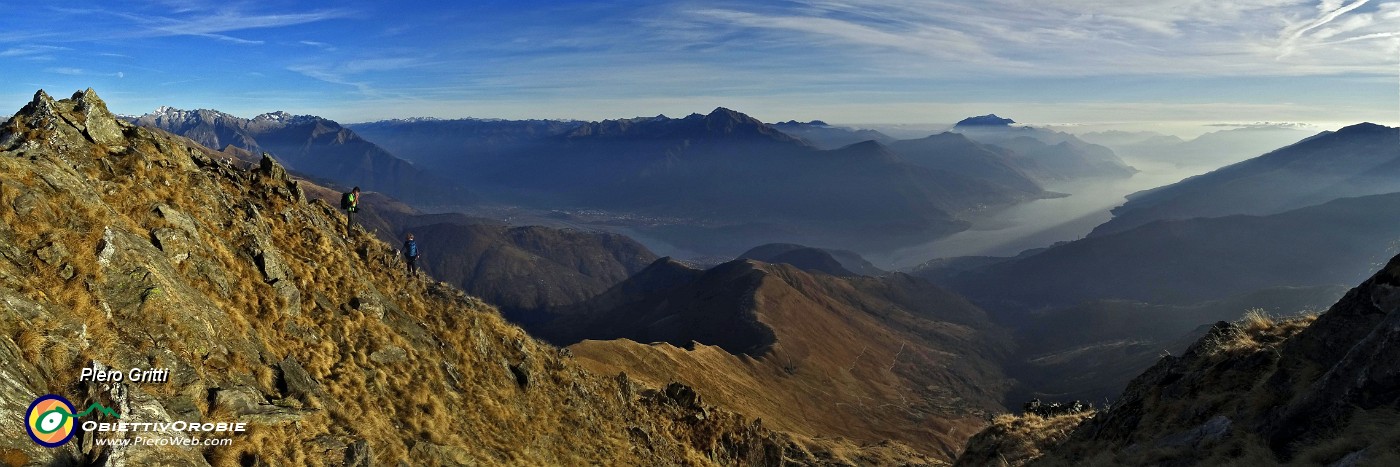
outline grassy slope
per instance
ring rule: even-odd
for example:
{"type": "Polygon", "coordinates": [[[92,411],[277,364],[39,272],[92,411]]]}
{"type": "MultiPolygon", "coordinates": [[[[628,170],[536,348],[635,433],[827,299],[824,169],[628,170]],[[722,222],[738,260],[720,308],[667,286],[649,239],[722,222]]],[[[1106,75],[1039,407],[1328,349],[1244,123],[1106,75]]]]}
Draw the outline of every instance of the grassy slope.
{"type": "Polygon", "coordinates": [[[908,289],[882,279],[860,278],[846,279],[804,272],[787,265],[752,264],[764,278],[746,297],[760,321],[776,333],[776,345],[762,357],[736,356],[717,347],[695,344],[693,351],[667,344],[646,345],[628,341],[585,341],[570,347],[586,366],[607,373],[622,371],[653,384],[677,379],[696,387],[724,407],[761,416],[772,426],[810,437],[839,435],[867,445],[893,439],[946,462],[983,423],[988,413],[1001,410],[998,400],[1009,383],[995,363],[1006,353],[1006,337],[988,329],[981,311],[952,295],[921,288],[908,289]],[[911,290],[926,294],[915,297],[903,296],[911,290]]]}

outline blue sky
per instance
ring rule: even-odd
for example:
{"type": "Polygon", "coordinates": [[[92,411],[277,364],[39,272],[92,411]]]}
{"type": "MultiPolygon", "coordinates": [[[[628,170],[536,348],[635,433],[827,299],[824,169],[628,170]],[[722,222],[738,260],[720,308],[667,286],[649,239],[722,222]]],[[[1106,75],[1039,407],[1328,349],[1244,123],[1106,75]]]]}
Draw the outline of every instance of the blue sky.
{"type": "Polygon", "coordinates": [[[1393,124],[1400,120],[1400,0],[1241,0],[1237,1],[999,0],[814,0],[750,2],[664,0],[587,3],[520,1],[444,2],[208,2],[198,1],[64,2],[62,6],[0,7],[0,114],[19,108],[41,87],[58,96],[93,86],[117,113],[140,114],[161,106],[217,109],[246,117],[277,109],[353,122],[410,116],[592,119],[701,112],[724,105],[768,121],[820,119],[848,123],[939,123],[991,112],[1033,123],[1122,124],[1162,122],[1311,122],[1326,126],[1367,120],[1393,124]]]}

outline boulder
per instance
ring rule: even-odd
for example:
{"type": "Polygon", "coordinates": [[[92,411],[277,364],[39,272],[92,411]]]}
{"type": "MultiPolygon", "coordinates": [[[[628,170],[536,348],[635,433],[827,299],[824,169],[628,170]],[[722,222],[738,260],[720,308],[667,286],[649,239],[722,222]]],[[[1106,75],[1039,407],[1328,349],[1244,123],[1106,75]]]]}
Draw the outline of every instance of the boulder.
{"type": "Polygon", "coordinates": [[[110,113],[105,102],[89,87],[87,90],[74,94],[73,98],[76,102],[75,110],[82,114],[85,118],[84,125],[84,134],[93,142],[113,148],[124,147],[125,141],[122,128],[124,124],[118,121],[114,115],[110,113]]]}
{"type": "Polygon", "coordinates": [[[289,356],[278,364],[281,377],[279,385],[285,395],[300,398],[308,402],[313,398],[329,398],[324,389],[302,366],[296,358],[289,356]]]}
{"type": "Polygon", "coordinates": [[[407,358],[407,353],[405,349],[395,346],[389,346],[372,352],[369,357],[372,361],[381,364],[391,364],[403,361],[407,358]]]}
{"type": "Polygon", "coordinates": [[[372,451],[367,441],[363,439],[359,439],[350,444],[345,451],[344,464],[345,467],[369,467],[374,465],[372,451]]]}

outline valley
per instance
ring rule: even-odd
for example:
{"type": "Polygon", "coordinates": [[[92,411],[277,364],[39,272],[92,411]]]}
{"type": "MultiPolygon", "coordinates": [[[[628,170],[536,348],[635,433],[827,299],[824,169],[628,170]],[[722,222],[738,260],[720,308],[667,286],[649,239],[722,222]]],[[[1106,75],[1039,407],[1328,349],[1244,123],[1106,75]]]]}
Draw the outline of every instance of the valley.
{"type": "MultiPolygon", "coordinates": [[[[449,157],[414,155],[416,164],[330,120],[270,113],[249,121],[215,112],[161,109],[168,116],[122,120],[128,129],[185,131],[228,171],[261,171],[287,196],[330,209],[350,182],[367,185],[354,231],[360,258],[399,268],[396,245],[408,234],[416,234],[427,276],[482,302],[508,332],[536,338],[591,375],[614,375],[630,384],[660,389],[687,410],[735,412],[735,417],[761,417],[770,431],[745,436],[791,436],[783,459],[934,463],[954,461],[987,420],[1031,398],[1096,401],[1110,406],[1137,375],[1166,355],[1186,351],[1217,322],[1240,319],[1249,310],[1281,316],[1325,308],[1386,258],[1400,237],[1389,218],[1400,217],[1396,193],[1349,197],[1350,192],[1308,194],[1323,203],[1262,215],[1244,213],[1148,222],[1105,234],[1125,207],[1270,161],[1271,154],[1197,177],[1189,166],[1155,161],[1107,162],[1112,151],[1059,132],[1008,126],[999,116],[974,117],[976,128],[911,140],[882,139],[824,150],[726,108],[704,116],[544,124],[557,133],[539,133],[539,121],[465,123],[522,132],[536,150],[469,164],[498,165],[489,176],[561,159],[556,150],[631,173],[622,186],[575,160],[545,179],[507,188],[434,175],[427,179],[465,197],[438,197],[412,181],[449,170],[449,157]],[[703,203],[672,197],[602,199],[595,190],[667,192],[674,185],[713,189],[740,174],[738,195],[703,191],[703,203]],[[338,132],[339,137],[283,147],[252,141],[268,128],[297,134],[298,123],[338,132]],[[879,239],[857,237],[899,222],[905,210],[923,211],[929,224],[879,239]],[[813,203],[793,196],[815,179],[847,187],[813,203]],[[870,212],[867,207],[897,199],[914,189],[919,202],[870,212]],[[761,182],[802,164],[792,185],[761,182]],[[379,166],[400,166],[407,177],[381,182],[379,166]],[[358,168],[320,159],[370,154],[358,168]],[[1111,176],[1069,176],[1071,166],[1115,173],[1111,176]],[[294,151],[296,166],[276,165],[281,151],[294,151]],[[231,130],[239,145],[206,135],[231,130]],[[856,190],[879,185],[898,188],[889,192],[856,190]],[[1012,141],[1018,151],[983,141],[1012,141]],[[594,173],[596,180],[573,179],[574,173],[594,173]],[[823,213],[837,199],[842,209],[823,213]]],[[[282,308],[337,309],[336,299],[261,265],[282,308]]],[[[875,134],[822,124],[802,126],[805,136],[832,145],[875,134]]],[[[65,110],[99,102],[90,91],[52,105],[41,96],[19,116],[48,123],[45,104],[65,110]]],[[[1381,130],[1364,127],[1316,140],[1352,149],[1381,130]]],[[[343,308],[378,313],[386,296],[357,295],[343,308]]],[[[1365,151],[1363,142],[1354,165],[1386,165],[1392,155],[1365,151]]],[[[392,457],[412,456],[413,440],[390,440],[392,457]]],[[[1263,189],[1286,189],[1288,178],[1265,179],[1263,189]]],[[[169,232],[159,232],[156,246],[177,245],[169,232]]],[[[530,372],[507,363],[518,384],[530,372]]]]}
{"type": "Polygon", "coordinates": [[[1128,178],[1094,179],[1070,182],[1046,183],[1044,189],[1069,196],[1036,200],[983,213],[969,219],[970,229],[923,244],[882,252],[866,252],[865,257],[887,268],[896,270],[913,268],[930,259],[965,256],[1014,256],[1024,251],[1082,238],[1096,227],[1112,218],[1111,210],[1122,204],[1127,195],[1179,181],[1194,174],[1176,167],[1147,161],[1133,161],[1132,165],[1141,171],[1128,178]]]}
{"type": "MultiPolygon", "coordinates": [[[[1345,198],[1266,216],[1195,218],[1150,223],[1109,235],[1096,234],[1134,200],[1202,179],[1200,160],[1132,159],[1132,166],[1070,134],[1013,125],[994,115],[970,118],[946,132],[907,141],[819,122],[768,125],[723,107],[709,114],[600,121],[395,121],[348,125],[345,131],[367,131],[388,156],[435,173],[459,173],[457,190],[471,190],[473,201],[448,207],[369,192],[362,224],[391,245],[409,232],[418,235],[426,272],[494,305],[512,324],[573,354],[590,372],[627,375],[655,388],[679,383],[726,409],[761,417],[777,430],[813,440],[836,435],[864,446],[885,442],[892,451],[862,455],[951,460],[987,419],[1032,398],[1111,403],[1135,376],[1166,354],[1181,353],[1216,321],[1237,319],[1249,310],[1284,315],[1325,308],[1381,260],[1400,233],[1383,220],[1400,214],[1392,195],[1345,198]],[[893,183],[920,185],[916,204],[867,209],[908,195],[849,189],[893,183]],[[848,188],[814,203],[792,196],[809,185],[840,184],[848,188]],[[934,223],[885,230],[912,208],[934,223]],[[985,205],[968,193],[1000,200],[985,205]],[[702,205],[674,194],[698,195],[702,205]]],[[[333,203],[338,191],[308,187],[308,196],[333,203]]],[[[253,164],[250,154],[224,150],[253,164]]]]}
{"type": "Polygon", "coordinates": [[[750,466],[755,467],[1289,466],[1368,467],[1400,463],[1400,131],[1396,92],[1400,0],[1216,2],[697,1],[497,2],[158,1],[13,4],[0,37],[0,296],[0,467],[750,466]]]}

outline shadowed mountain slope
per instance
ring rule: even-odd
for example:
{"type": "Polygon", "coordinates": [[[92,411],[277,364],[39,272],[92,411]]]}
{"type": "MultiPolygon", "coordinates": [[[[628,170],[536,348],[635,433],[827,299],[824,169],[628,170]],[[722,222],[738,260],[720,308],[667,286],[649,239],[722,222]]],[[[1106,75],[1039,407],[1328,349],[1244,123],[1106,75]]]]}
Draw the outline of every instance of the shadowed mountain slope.
{"type": "Polygon", "coordinates": [[[1156,222],[1118,233],[1094,236],[1049,248],[1037,254],[1000,262],[958,274],[948,281],[954,288],[996,310],[1067,306],[1089,300],[1123,299],[1165,304],[1192,304],[1269,287],[1331,285],[1355,282],[1365,277],[1366,271],[1389,255],[1400,235],[1400,193],[1343,199],[1268,216],[1235,216],[1156,222]]]}
{"type": "MultiPolygon", "coordinates": [[[[1234,323],[1220,322],[1181,356],[1164,356],[1158,363],[1135,379],[1114,406],[1081,423],[1065,441],[1049,445],[1043,458],[1031,459],[1031,465],[1284,465],[1391,465],[1400,460],[1397,404],[1400,400],[1400,366],[1394,356],[1400,354],[1400,305],[1394,292],[1400,285],[1400,260],[1399,256],[1319,316],[1280,321],[1256,315],[1234,323]]],[[[981,450],[970,457],[986,455],[981,450]]]]}
{"type": "Polygon", "coordinates": [[[1092,237],[1123,231],[1158,220],[1224,216],[1233,214],[1268,215],[1327,202],[1340,198],[1400,192],[1400,129],[1363,123],[1346,127],[1334,132],[1324,132],[1275,151],[1173,184],[1134,194],[1125,204],[1113,210],[1114,218],[1094,229],[1092,237]]]}

